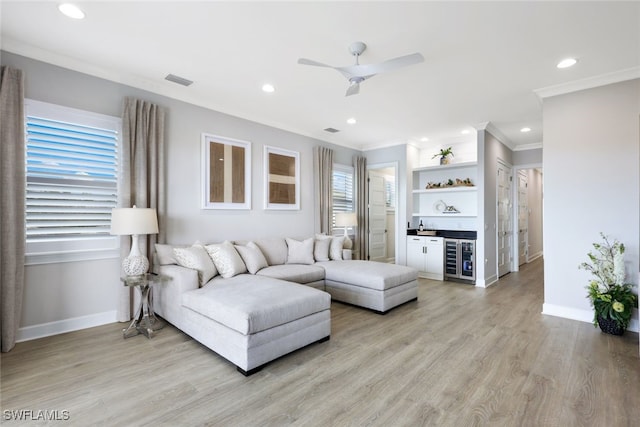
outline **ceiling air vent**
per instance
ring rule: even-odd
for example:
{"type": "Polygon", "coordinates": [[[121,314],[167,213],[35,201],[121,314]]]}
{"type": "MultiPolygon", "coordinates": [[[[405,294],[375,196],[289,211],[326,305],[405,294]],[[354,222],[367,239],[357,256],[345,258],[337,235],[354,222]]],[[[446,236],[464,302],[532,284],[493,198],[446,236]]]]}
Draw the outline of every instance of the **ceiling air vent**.
{"type": "Polygon", "coordinates": [[[164,79],[184,86],[189,86],[194,83],[192,81],[182,77],[177,76],[172,74],[168,74],[164,79]]]}
{"type": "Polygon", "coordinates": [[[339,132],[339,130],[334,128],[328,127],[329,128],[325,128],[324,131],[331,133],[335,133],[339,132]]]}

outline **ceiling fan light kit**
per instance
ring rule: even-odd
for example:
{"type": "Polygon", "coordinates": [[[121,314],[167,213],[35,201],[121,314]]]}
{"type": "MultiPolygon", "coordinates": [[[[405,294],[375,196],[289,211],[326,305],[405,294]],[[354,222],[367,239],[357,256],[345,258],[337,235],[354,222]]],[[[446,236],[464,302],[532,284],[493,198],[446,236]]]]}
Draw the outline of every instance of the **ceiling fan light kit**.
{"type": "Polygon", "coordinates": [[[299,64],[330,68],[334,69],[341,73],[350,82],[345,96],[351,96],[359,93],[360,85],[363,81],[381,73],[391,71],[403,67],[416,64],[424,61],[424,57],[419,53],[415,53],[395,58],[376,64],[359,64],[359,56],[366,50],[367,46],[365,43],[358,41],[349,45],[348,50],[355,58],[355,64],[350,66],[336,67],[305,58],[298,59],[299,64]]]}

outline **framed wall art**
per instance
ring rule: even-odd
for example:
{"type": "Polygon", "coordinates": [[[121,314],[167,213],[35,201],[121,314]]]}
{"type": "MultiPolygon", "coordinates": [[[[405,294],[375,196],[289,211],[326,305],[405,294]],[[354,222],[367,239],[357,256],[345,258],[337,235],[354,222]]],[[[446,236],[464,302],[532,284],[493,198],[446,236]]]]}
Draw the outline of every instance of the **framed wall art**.
{"type": "Polygon", "coordinates": [[[264,150],[265,192],[265,209],[284,210],[300,210],[300,165],[299,152],[292,151],[265,145],[264,150]]]}
{"type": "Polygon", "coordinates": [[[244,141],[203,133],[202,138],[202,209],[251,209],[251,142],[244,141]]]}

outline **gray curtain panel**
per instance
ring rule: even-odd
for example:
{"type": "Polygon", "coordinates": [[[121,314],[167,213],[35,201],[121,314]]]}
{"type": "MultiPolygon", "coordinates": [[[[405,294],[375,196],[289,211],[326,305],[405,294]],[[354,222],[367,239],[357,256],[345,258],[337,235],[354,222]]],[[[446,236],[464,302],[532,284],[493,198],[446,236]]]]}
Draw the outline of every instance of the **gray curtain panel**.
{"type": "Polygon", "coordinates": [[[316,192],[319,202],[319,231],[328,235],[332,234],[332,214],[333,210],[332,195],[333,150],[322,146],[318,146],[314,148],[314,171],[316,192]]]}
{"type": "MultiPolygon", "coordinates": [[[[155,208],[158,216],[159,234],[155,235],[140,236],[140,249],[152,263],[155,243],[165,243],[165,218],[166,210],[165,187],[165,109],[150,102],[127,97],[125,101],[122,128],[122,156],[121,175],[119,193],[119,207],[127,208],[135,205],[141,208],[155,208]]],[[[118,320],[124,322],[129,321],[132,316],[132,291],[130,287],[120,286],[118,310],[118,320]]],[[[121,260],[130,254],[131,236],[122,236],[121,241],[121,260]]],[[[154,266],[150,266],[151,272],[154,266]]]]}
{"type": "Polygon", "coordinates": [[[0,242],[2,249],[0,260],[1,291],[0,306],[1,352],[9,352],[14,346],[21,316],[24,282],[25,230],[25,173],[24,80],[22,71],[4,66],[0,67],[0,158],[2,181],[0,188],[0,202],[2,206],[0,210],[0,242]]]}
{"type": "Polygon", "coordinates": [[[354,244],[354,251],[357,258],[363,260],[369,259],[368,233],[369,227],[368,202],[368,190],[367,179],[366,158],[361,156],[354,156],[353,160],[354,172],[354,193],[355,209],[357,217],[356,238],[354,244]]]}

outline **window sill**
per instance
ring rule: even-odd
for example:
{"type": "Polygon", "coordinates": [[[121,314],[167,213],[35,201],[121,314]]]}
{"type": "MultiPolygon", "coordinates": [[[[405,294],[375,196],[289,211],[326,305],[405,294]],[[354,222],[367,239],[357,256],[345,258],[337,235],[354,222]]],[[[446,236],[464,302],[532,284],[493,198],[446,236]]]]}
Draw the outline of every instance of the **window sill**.
{"type": "Polygon", "coordinates": [[[70,262],[76,262],[96,260],[115,259],[120,259],[120,249],[106,249],[104,250],[80,251],[68,252],[44,253],[26,254],[24,265],[26,266],[33,265],[50,264],[70,262]]]}

